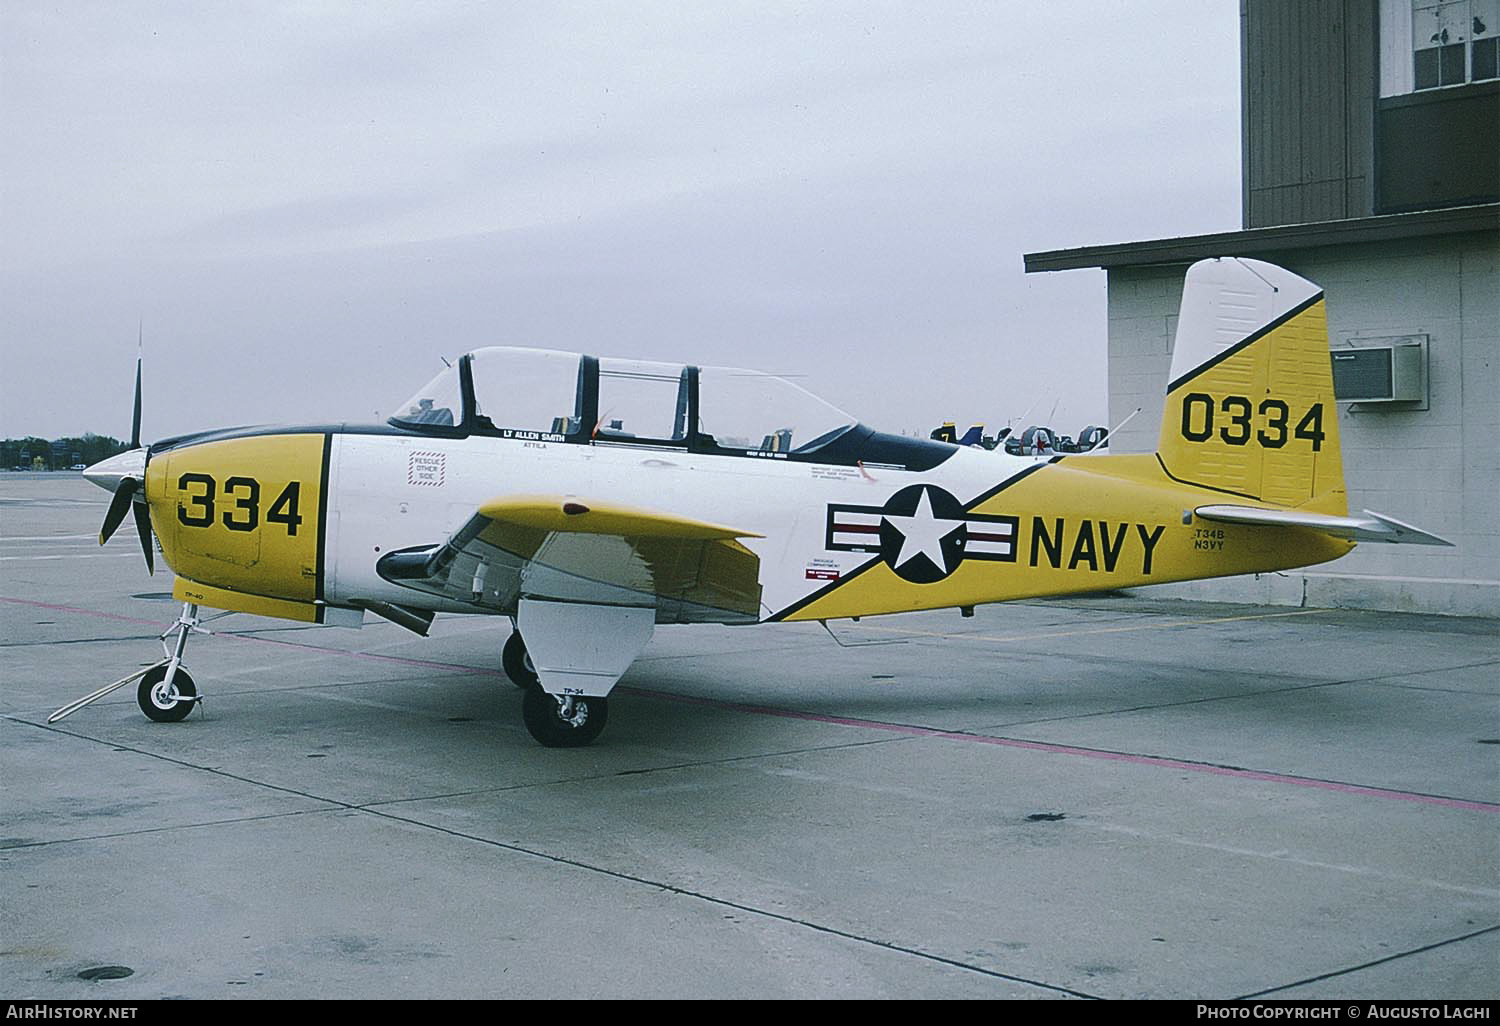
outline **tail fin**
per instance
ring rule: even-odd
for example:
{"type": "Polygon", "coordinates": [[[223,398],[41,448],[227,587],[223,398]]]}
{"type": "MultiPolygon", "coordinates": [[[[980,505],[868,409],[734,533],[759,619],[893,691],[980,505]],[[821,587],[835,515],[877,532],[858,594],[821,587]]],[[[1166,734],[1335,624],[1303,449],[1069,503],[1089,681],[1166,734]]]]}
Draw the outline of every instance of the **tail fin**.
{"type": "Polygon", "coordinates": [[[1225,258],[1198,262],[1186,276],[1157,455],[1168,475],[1178,481],[1273,505],[1338,515],[1347,511],[1323,292],[1318,286],[1274,265],[1249,259],[1225,258]]]}
{"type": "Polygon", "coordinates": [[[973,424],[966,432],[956,443],[962,446],[976,446],[980,445],[983,437],[984,424],[973,424]]]}

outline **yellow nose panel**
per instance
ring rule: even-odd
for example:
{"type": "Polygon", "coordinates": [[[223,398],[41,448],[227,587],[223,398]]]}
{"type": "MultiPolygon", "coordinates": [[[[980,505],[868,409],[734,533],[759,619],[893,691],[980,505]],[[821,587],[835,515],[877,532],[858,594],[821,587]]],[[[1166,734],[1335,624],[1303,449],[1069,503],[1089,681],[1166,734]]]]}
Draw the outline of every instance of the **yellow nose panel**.
{"type": "Polygon", "coordinates": [[[328,437],[323,434],[275,434],[226,439],[179,447],[151,458],[147,475],[147,494],[154,526],[170,566],[181,577],[226,590],[301,601],[321,598],[322,497],[325,489],[328,437]]]}

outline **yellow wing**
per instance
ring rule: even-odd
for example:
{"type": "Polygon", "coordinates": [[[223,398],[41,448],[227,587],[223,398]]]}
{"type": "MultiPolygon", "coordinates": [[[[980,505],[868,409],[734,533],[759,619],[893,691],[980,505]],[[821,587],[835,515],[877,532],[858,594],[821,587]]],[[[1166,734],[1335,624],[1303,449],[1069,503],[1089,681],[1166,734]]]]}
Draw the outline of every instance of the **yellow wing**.
{"type": "Polygon", "coordinates": [[[502,496],[482,504],[473,516],[446,541],[438,545],[387,554],[376,567],[384,579],[488,611],[514,613],[521,598],[598,605],[655,606],[657,623],[704,622],[754,622],[760,613],[759,558],[737,540],[760,534],[667,513],[569,496],[502,496]]]}

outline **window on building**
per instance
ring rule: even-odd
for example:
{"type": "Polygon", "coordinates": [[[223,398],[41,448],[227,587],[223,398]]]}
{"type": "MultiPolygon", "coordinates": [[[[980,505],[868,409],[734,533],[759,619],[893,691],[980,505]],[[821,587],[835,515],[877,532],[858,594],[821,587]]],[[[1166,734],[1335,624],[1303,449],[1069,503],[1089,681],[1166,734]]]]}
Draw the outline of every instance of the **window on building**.
{"type": "Polygon", "coordinates": [[[1500,0],[1413,0],[1412,19],[1412,85],[1414,90],[1433,89],[1496,78],[1497,15],[1500,11],[1500,0]]]}
{"type": "Polygon", "coordinates": [[[1500,79],[1500,0],[1379,0],[1380,48],[1380,96],[1388,97],[1500,79]]]}
{"type": "Polygon", "coordinates": [[[1500,31],[1500,0],[1474,0],[1473,5],[1474,12],[1471,24],[1473,35],[1470,45],[1470,77],[1472,81],[1494,80],[1500,77],[1500,31]]]}

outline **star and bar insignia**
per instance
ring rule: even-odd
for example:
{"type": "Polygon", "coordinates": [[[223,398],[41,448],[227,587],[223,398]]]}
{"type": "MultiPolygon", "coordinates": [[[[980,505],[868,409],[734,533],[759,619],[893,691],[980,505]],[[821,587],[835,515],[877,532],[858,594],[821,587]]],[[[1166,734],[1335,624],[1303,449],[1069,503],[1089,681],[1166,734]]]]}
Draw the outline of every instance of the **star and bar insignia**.
{"type": "Polygon", "coordinates": [[[1018,517],[971,513],[950,493],[934,485],[919,484],[900,489],[881,507],[829,504],[827,516],[826,549],[833,551],[878,553],[897,575],[908,582],[920,584],[935,583],[953,574],[965,559],[1015,562],[1018,517]]]}

